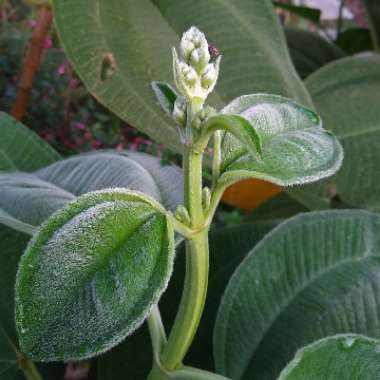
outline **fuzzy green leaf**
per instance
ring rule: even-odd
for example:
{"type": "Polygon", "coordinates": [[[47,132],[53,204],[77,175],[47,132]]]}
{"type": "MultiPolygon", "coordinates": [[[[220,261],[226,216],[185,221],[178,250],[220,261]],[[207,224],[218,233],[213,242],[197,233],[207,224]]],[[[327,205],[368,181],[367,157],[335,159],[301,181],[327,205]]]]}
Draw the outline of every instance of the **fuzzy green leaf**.
{"type": "Polygon", "coordinates": [[[227,132],[234,136],[253,156],[258,158],[262,153],[262,142],[260,137],[254,126],[246,118],[239,115],[228,114],[226,115],[221,114],[211,117],[201,126],[202,136],[206,136],[210,137],[213,133],[219,130],[227,132]]]}
{"type": "Polygon", "coordinates": [[[295,357],[282,372],[278,380],[313,380],[330,379],[351,380],[355,379],[376,380],[380,379],[380,341],[368,338],[364,336],[352,334],[343,334],[322,339],[303,348],[298,351],[295,357]]]}
{"type": "Polygon", "coordinates": [[[18,170],[27,172],[35,170],[41,167],[52,163],[60,159],[60,155],[35,133],[17,121],[6,113],[0,112],[0,171],[18,170]]]}
{"type": "Polygon", "coordinates": [[[83,359],[96,355],[113,347],[134,331],[146,317],[152,305],[156,303],[166,286],[171,273],[173,256],[173,230],[162,207],[143,194],[120,189],[112,189],[87,194],[70,203],[51,217],[34,236],[21,260],[16,283],[16,323],[22,351],[35,360],[49,361],[83,359]]]}
{"type": "Polygon", "coordinates": [[[271,231],[245,258],[232,276],[220,306],[214,332],[214,350],[217,369],[219,373],[237,380],[273,380],[291,359],[298,349],[323,337],[343,333],[358,333],[376,338],[380,336],[380,215],[360,210],[354,211],[331,211],[303,214],[290,219],[271,231]]]}
{"type": "Polygon", "coordinates": [[[322,128],[321,121],[317,114],[285,98],[279,96],[263,94],[241,96],[222,109],[223,114],[239,114],[248,120],[252,124],[260,138],[262,147],[262,153],[260,157],[253,157],[242,143],[229,133],[225,134],[222,140],[222,158],[220,183],[232,183],[241,179],[252,178],[257,178],[266,180],[281,186],[287,186],[312,182],[331,175],[339,169],[343,156],[342,148],[336,138],[322,128]]]}
{"type": "Polygon", "coordinates": [[[178,96],[176,92],[168,83],[156,81],[152,81],[152,88],[159,104],[164,111],[171,117],[173,112],[174,106],[175,101],[178,96]]]}

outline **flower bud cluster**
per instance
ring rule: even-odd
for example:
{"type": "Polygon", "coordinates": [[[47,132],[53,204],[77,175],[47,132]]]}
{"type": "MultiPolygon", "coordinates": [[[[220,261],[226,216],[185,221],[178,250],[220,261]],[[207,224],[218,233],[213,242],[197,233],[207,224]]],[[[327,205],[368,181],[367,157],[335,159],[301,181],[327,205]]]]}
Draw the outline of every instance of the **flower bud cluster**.
{"type": "Polygon", "coordinates": [[[198,98],[203,103],[209,94],[214,88],[218,78],[220,62],[220,55],[214,62],[210,62],[210,55],[207,41],[204,34],[194,26],[183,34],[180,44],[179,57],[174,47],[173,50],[173,61],[174,79],[178,89],[189,102],[194,98],[198,98]]]}

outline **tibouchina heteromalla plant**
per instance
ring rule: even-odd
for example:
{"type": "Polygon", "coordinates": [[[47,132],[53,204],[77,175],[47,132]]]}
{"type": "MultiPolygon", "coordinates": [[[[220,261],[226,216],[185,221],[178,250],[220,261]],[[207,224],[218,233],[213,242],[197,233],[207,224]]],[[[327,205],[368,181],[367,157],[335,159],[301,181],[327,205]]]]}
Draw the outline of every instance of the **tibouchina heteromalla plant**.
{"type": "MultiPolygon", "coordinates": [[[[152,87],[163,110],[175,120],[183,149],[184,201],[173,214],[148,195],[123,188],[114,188],[88,193],[77,198],[52,215],[35,234],[22,258],[17,276],[16,293],[16,321],[22,351],[32,360],[41,361],[84,360],[106,351],[123,341],[147,319],[154,353],[154,364],[148,380],[181,379],[227,379],[223,376],[183,365],[184,358],[197,331],[206,299],[209,266],[208,233],[215,212],[224,190],[231,184],[246,178],[258,178],[283,186],[309,183],[331,175],[339,169],[342,161],[342,149],[336,138],[322,128],[319,115],[282,96],[263,94],[244,95],[234,100],[219,111],[205,104],[217,84],[222,58],[210,50],[205,35],[194,26],[182,35],[178,51],[173,48],[173,68],[176,90],[166,83],[154,82],[152,87]],[[168,334],[164,329],[158,305],[160,297],[169,283],[173,265],[175,232],[184,238],[186,246],[186,275],[182,297],[174,325],[168,334]],[[206,147],[213,143],[212,180],[209,186],[204,186],[202,175],[202,160],[206,147]]],[[[30,370],[29,379],[40,379],[38,372],[30,370]]]]}

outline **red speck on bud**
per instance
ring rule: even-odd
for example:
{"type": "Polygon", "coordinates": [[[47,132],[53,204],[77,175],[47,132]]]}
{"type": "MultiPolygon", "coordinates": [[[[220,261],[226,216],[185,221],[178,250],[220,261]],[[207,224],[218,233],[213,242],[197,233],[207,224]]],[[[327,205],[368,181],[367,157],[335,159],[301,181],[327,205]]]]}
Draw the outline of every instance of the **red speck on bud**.
{"type": "Polygon", "coordinates": [[[216,46],[210,43],[208,45],[208,49],[209,53],[212,58],[217,58],[220,54],[220,52],[216,46]]]}

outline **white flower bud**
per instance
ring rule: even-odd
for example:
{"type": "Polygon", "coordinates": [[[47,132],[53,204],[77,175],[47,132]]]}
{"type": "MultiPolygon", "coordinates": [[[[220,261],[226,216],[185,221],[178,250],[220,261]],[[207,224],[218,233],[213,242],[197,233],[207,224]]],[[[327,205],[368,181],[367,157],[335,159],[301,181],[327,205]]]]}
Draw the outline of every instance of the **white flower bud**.
{"type": "Polygon", "coordinates": [[[172,116],[173,118],[179,125],[184,126],[186,125],[186,102],[184,98],[180,96],[179,95],[175,101],[172,116]]]}
{"type": "Polygon", "coordinates": [[[207,65],[205,72],[202,76],[201,81],[202,87],[209,93],[212,91],[217,81],[219,73],[219,69],[221,56],[219,56],[215,62],[207,65]]]}
{"type": "Polygon", "coordinates": [[[208,44],[204,34],[196,27],[192,26],[189,30],[183,33],[180,44],[180,54],[181,58],[187,62],[189,62],[191,54],[194,49],[199,49],[208,53],[208,44]]]}
{"type": "Polygon", "coordinates": [[[195,98],[203,104],[208,95],[213,89],[217,80],[219,69],[220,57],[213,63],[209,63],[210,59],[210,54],[208,48],[208,44],[204,34],[195,27],[191,27],[188,31],[183,34],[180,45],[180,58],[173,47],[173,67],[175,83],[180,93],[189,101],[195,98]]]}

